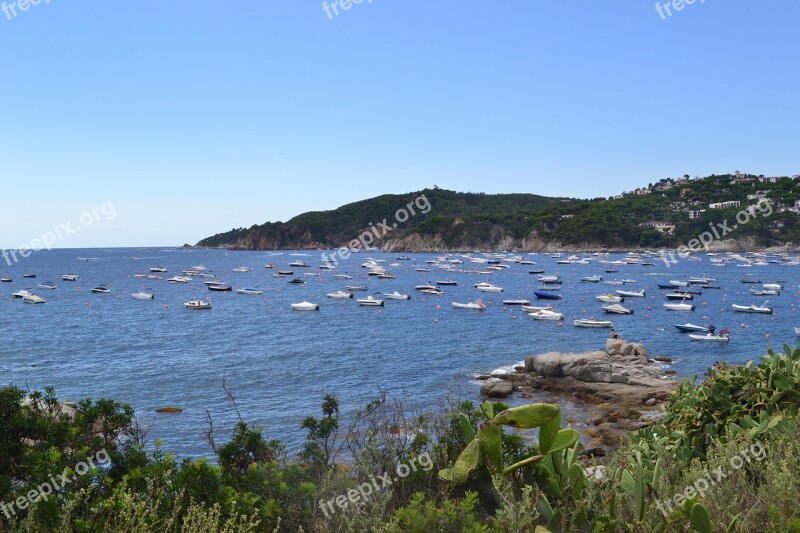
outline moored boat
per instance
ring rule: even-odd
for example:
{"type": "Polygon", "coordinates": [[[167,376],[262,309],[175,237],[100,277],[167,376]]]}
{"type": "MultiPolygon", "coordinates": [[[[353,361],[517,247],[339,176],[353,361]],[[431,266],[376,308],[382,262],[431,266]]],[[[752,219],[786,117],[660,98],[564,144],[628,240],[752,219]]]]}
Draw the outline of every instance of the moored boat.
{"type": "Polygon", "coordinates": [[[694,341],[717,342],[728,342],[730,339],[727,334],[715,335],[705,334],[707,335],[693,334],[688,335],[689,339],[694,341]]]}
{"type": "Polygon", "coordinates": [[[549,309],[537,309],[529,313],[529,316],[536,320],[555,320],[553,321],[563,320],[565,314],[549,309]]]}
{"type": "Polygon", "coordinates": [[[384,306],[384,301],[377,299],[370,295],[364,299],[357,299],[357,303],[362,306],[371,306],[380,307],[384,306]]]}
{"type": "Polygon", "coordinates": [[[544,291],[540,291],[536,290],[538,291],[534,291],[534,294],[537,299],[542,299],[559,300],[561,299],[561,295],[555,292],[544,291]]]}
{"type": "Polygon", "coordinates": [[[478,301],[465,303],[452,302],[452,307],[458,309],[480,310],[482,311],[486,309],[486,307],[481,300],[476,300],[478,301]]]}
{"type": "Polygon", "coordinates": [[[597,328],[612,328],[614,324],[610,321],[602,321],[590,319],[574,319],[572,324],[576,327],[597,328]]]}
{"type": "Polygon", "coordinates": [[[41,304],[45,303],[45,300],[41,297],[37,295],[31,293],[23,297],[22,300],[24,303],[33,304],[41,304]]]}
{"type": "Polygon", "coordinates": [[[672,311],[695,311],[695,306],[691,304],[683,303],[666,303],[662,305],[666,309],[672,311]]]}
{"type": "Polygon", "coordinates": [[[771,308],[766,307],[766,301],[762,306],[750,305],[746,306],[734,304],[732,304],[732,307],[735,312],[756,313],[761,314],[772,314],[773,312],[771,308]]]}
{"type": "Polygon", "coordinates": [[[606,306],[602,306],[602,309],[607,313],[612,314],[616,314],[629,315],[634,313],[634,310],[625,307],[619,304],[613,304],[606,306]]]}
{"type": "Polygon", "coordinates": [[[397,292],[399,291],[395,291],[391,293],[384,293],[383,295],[384,299],[397,300],[410,300],[411,296],[408,294],[404,294],[397,292]]]}
{"type": "Polygon", "coordinates": [[[199,300],[191,300],[184,302],[184,306],[186,309],[197,310],[208,310],[212,308],[211,302],[207,301],[199,300]]]}
{"type": "Polygon", "coordinates": [[[328,293],[326,296],[327,298],[338,299],[349,299],[353,298],[353,294],[348,292],[340,291],[340,290],[332,293],[328,293]]]}
{"type": "Polygon", "coordinates": [[[312,303],[307,301],[303,301],[303,302],[291,304],[292,310],[301,311],[318,311],[321,305],[312,303]]]}
{"type": "Polygon", "coordinates": [[[708,332],[709,328],[707,327],[696,325],[689,323],[684,324],[674,324],[673,326],[681,332],[708,332]]]}
{"type": "Polygon", "coordinates": [[[150,300],[154,299],[154,294],[152,290],[148,288],[142,291],[131,295],[133,299],[140,300],[150,300]]]}
{"type": "Polygon", "coordinates": [[[642,297],[642,298],[646,297],[646,293],[644,289],[639,290],[641,291],[635,291],[617,290],[615,291],[618,295],[626,297],[642,297]]]}

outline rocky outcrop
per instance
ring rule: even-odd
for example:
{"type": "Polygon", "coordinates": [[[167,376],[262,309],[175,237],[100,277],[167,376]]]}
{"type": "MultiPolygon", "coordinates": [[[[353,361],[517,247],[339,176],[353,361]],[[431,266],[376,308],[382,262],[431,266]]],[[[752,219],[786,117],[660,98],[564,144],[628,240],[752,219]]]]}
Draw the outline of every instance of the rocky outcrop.
{"type": "Polygon", "coordinates": [[[502,380],[498,380],[496,381],[488,381],[481,386],[481,395],[488,398],[505,398],[511,395],[514,391],[514,385],[510,381],[502,380]]]}
{"type": "Polygon", "coordinates": [[[665,402],[677,383],[659,367],[651,364],[647,359],[645,346],[637,343],[628,343],[621,339],[608,339],[604,350],[584,353],[566,353],[552,352],[528,356],[525,360],[525,366],[517,374],[492,376],[504,381],[490,381],[485,384],[508,382],[503,387],[507,391],[510,386],[524,398],[535,398],[540,401],[561,401],[580,402],[585,408],[585,434],[595,445],[615,447],[624,440],[627,432],[639,429],[661,415],[660,405],[665,402]],[[543,399],[541,394],[533,391],[545,391],[551,398],[543,399]]]}

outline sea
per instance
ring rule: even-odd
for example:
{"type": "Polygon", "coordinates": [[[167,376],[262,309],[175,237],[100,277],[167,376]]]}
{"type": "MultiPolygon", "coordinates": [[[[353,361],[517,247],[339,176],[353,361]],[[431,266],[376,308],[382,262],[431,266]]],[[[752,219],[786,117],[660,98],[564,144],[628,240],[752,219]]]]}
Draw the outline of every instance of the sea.
{"type": "Polygon", "coordinates": [[[213,456],[205,437],[208,416],[213,420],[218,443],[226,440],[239,417],[262,428],[266,438],[284,440],[293,451],[303,443],[302,419],[319,415],[322,396],[333,393],[340,401],[343,420],[382,391],[413,406],[434,408],[448,396],[479,402],[480,375],[514,370],[527,355],[551,351],[574,352],[603,349],[609,330],[573,327],[573,318],[610,319],[623,339],[644,344],[649,356],[671,358],[660,366],[680,377],[700,376],[718,360],[739,364],[759,358],[771,346],[796,345],[797,307],[800,272],[796,263],[777,256],[732,259],[720,268],[712,263],[717,257],[701,254],[668,265],[656,257],[642,260],[653,264],[613,264],[626,256],[584,254],[591,264],[558,264],[566,258],[524,253],[482,254],[399,254],[374,251],[337,258],[336,270],[321,270],[323,251],[236,251],[172,248],[61,249],[37,252],[15,264],[0,263],[0,276],[14,280],[0,285],[0,384],[36,390],[54,386],[59,399],[110,398],[133,405],[141,425],[149,427],[148,440],[179,457],[213,456]],[[703,289],[694,299],[694,312],[667,311],[665,293],[656,284],[693,277],[711,277],[720,289],[703,289]],[[348,285],[367,285],[368,291],[354,293],[356,298],[396,291],[412,294],[409,301],[386,300],[383,307],[360,307],[354,299],[336,300],[325,296],[348,285]],[[636,310],[632,316],[606,315],[595,297],[618,290],[646,290],[646,298],[627,298],[623,304],[636,310]],[[687,322],[730,330],[729,343],[694,342],[672,325],[687,322]],[[170,283],[167,279],[199,265],[233,287],[232,292],[210,292],[197,275],[189,283],[170,283]],[[532,305],[551,304],[566,316],[564,322],[535,321],[518,306],[502,304],[504,299],[529,299],[532,305]],[[542,284],[530,271],[542,268],[546,275],[560,275],[560,301],[535,300],[534,293],[542,284]],[[779,296],[753,296],[750,291],[761,286],[743,280],[782,284],[779,296]],[[419,294],[415,286],[453,280],[458,284],[441,286],[443,296],[419,294]],[[731,305],[765,304],[774,314],[733,313],[731,305]],[[44,297],[46,304],[28,305],[11,294],[24,289],[44,297]],[[371,258],[396,278],[376,279],[363,265],[371,258]],[[453,309],[452,303],[480,299],[488,306],[484,311],[453,309]],[[622,286],[580,282],[581,276],[632,281],[622,286]],[[209,299],[212,310],[186,310],[185,300],[209,299]],[[293,311],[290,304],[305,301],[321,304],[318,312],[293,311]],[[502,293],[480,293],[473,285],[485,281],[504,288],[502,293]],[[154,292],[154,300],[135,300],[131,295],[148,288],[154,292]],[[180,407],[181,413],[155,413],[161,407],[180,407]],[[240,288],[260,289],[261,295],[237,294],[240,288]],[[61,280],[64,274],[78,274],[77,282],[61,280]],[[292,270],[294,275],[276,277],[277,270],[292,270]],[[169,272],[153,274],[149,269],[163,266],[169,272]],[[108,293],[90,292],[97,286],[107,287],[108,293]],[[487,266],[508,266],[487,274],[487,266]],[[293,277],[304,279],[304,284],[288,284],[293,277]],[[352,276],[352,280],[334,279],[336,274],[352,276]],[[289,267],[299,260],[309,267],[289,267]],[[55,289],[39,288],[40,284],[58,285],[55,289]],[[162,279],[134,277],[149,274],[162,279]]]}

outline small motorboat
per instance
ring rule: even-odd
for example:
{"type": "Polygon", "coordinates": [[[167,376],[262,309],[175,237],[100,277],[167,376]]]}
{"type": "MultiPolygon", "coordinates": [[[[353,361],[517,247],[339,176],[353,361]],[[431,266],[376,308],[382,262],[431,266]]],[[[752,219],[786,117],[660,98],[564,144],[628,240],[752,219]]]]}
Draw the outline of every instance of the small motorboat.
{"type": "Polygon", "coordinates": [[[346,286],[345,289],[347,291],[365,291],[367,290],[367,286],[346,286]]]}
{"type": "Polygon", "coordinates": [[[430,269],[426,268],[417,268],[416,271],[419,272],[430,272],[430,269]]]}
{"type": "Polygon", "coordinates": [[[154,294],[152,290],[148,288],[142,291],[131,295],[133,299],[140,300],[154,300],[154,294]]]}
{"type": "Polygon", "coordinates": [[[619,273],[619,271],[618,269],[608,268],[609,269],[605,269],[605,273],[619,273]]]}
{"type": "Polygon", "coordinates": [[[750,284],[760,284],[761,282],[760,280],[753,278],[746,278],[741,280],[741,283],[750,284]]]}
{"type": "Polygon", "coordinates": [[[526,299],[513,299],[511,300],[504,300],[501,302],[505,305],[514,306],[518,305],[522,306],[527,305],[531,302],[530,301],[526,299]]]}
{"type": "Polygon", "coordinates": [[[561,280],[560,276],[556,275],[552,276],[540,276],[537,281],[547,284],[562,284],[562,280],[561,280]]]}
{"type": "Polygon", "coordinates": [[[263,268],[268,269],[275,269],[276,267],[276,265],[272,264],[267,264],[263,266],[265,267],[263,268]]]}
{"type": "Polygon", "coordinates": [[[536,290],[538,291],[534,291],[534,296],[538,299],[561,300],[561,296],[559,293],[546,291],[542,291],[536,290]]]}
{"type": "Polygon", "coordinates": [[[170,283],[188,283],[193,280],[192,279],[191,277],[185,276],[176,276],[166,280],[170,283]]]}
{"type": "Polygon", "coordinates": [[[22,275],[23,278],[36,278],[36,274],[32,272],[27,272],[22,275]]]}
{"type": "Polygon", "coordinates": [[[333,276],[334,279],[345,280],[351,280],[353,279],[352,276],[340,274],[338,274],[333,276]]]}
{"type": "Polygon", "coordinates": [[[308,268],[309,266],[308,264],[302,261],[296,261],[289,263],[290,268],[291,267],[308,268]]]}
{"type": "Polygon", "coordinates": [[[0,282],[5,283],[9,283],[13,282],[13,280],[12,278],[8,278],[2,277],[4,278],[0,278],[0,282]]]}
{"type": "Polygon", "coordinates": [[[306,301],[302,301],[304,302],[290,304],[292,309],[292,310],[301,311],[318,311],[321,305],[312,303],[306,301]]]}
{"type": "Polygon", "coordinates": [[[436,285],[447,286],[457,286],[457,282],[453,280],[438,280],[434,283],[436,283],[436,285]]]}
{"type": "Polygon", "coordinates": [[[249,288],[245,288],[237,290],[237,293],[243,295],[260,295],[264,292],[262,290],[249,288]]]}
{"type": "Polygon", "coordinates": [[[168,269],[167,268],[162,266],[157,266],[159,267],[154,267],[149,269],[150,272],[157,273],[164,273],[168,272],[168,269]]]}
{"type": "Polygon", "coordinates": [[[49,290],[53,290],[58,288],[58,285],[48,283],[38,284],[38,288],[49,290]]]}
{"type": "Polygon", "coordinates": [[[461,303],[456,302],[452,302],[452,307],[456,309],[461,309],[478,310],[482,311],[486,309],[486,307],[480,299],[475,302],[461,303]]]}
{"type": "Polygon", "coordinates": [[[397,292],[399,291],[395,291],[391,293],[384,293],[383,295],[384,299],[395,300],[410,300],[411,297],[410,294],[404,294],[397,292]]]}
{"type": "Polygon", "coordinates": [[[602,295],[596,296],[596,300],[605,303],[620,303],[624,301],[624,297],[612,295],[613,294],[602,295]]]}
{"type": "Polygon", "coordinates": [[[207,285],[208,290],[221,292],[228,291],[232,291],[232,287],[229,283],[221,282],[215,282],[207,285]]]}
{"type": "Polygon", "coordinates": [[[752,305],[746,306],[732,304],[732,307],[735,312],[755,313],[766,314],[772,314],[773,312],[771,308],[766,307],[766,302],[761,306],[752,305]]]}
{"type": "Polygon", "coordinates": [[[551,309],[537,309],[529,313],[529,316],[536,320],[551,320],[558,321],[563,320],[565,314],[558,312],[554,311],[551,309]]]}
{"type": "Polygon", "coordinates": [[[618,295],[626,297],[642,297],[642,298],[646,297],[646,293],[644,289],[639,290],[641,291],[633,291],[617,290],[615,291],[618,295]]]}
{"type": "Polygon", "coordinates": [[[357,303],[362,306],[366,306],[383,307],[385,301],[377,299],[370,295],[364,299],[357,299],[357,303]]]}
{"type": "Polygon", "coordinates": [[[691,334],[687,336],[693,341],[719,342],[728,342],[730,339],[727,334],[713,335],[708,334],[704,335],[696,334],[691,334]]]}
{"type": "Polygon", "coordinates": [[[677,280],[670,280],[669,282],[672,286],[677,287],[684,287],[688,286],[689,282],[685,281],[677,280]]]}
{"type": "Polygon", "coordinates": [[[294,278],[290,280],[289,279],[288,283],[291,284],[301,285],[306,283],[307,282],[303,279],[299,278],[294,278]]]}
{"type": "Polygon", "coordinates": [[[62,276],[62,280],[65,281],[77,281],[79,278],[79,276],[75,274],[67,274],[62,276]]]}
{"type": "Polygon", "coordinates": [[[340,291],[335,291],[337,292],[329,293],[325,296],[328,298],[339,299],[349,299],[353,298],[353,294],[348,292],[340,291]]]}
{"type": "Polygon", "coordinates": [[[602,277],[598,275],[593,275],[595,276],[587,276],[579,278],[579,281],[585,283],[598,283],[602,281],[602,277]]]}
{"type": "Polygon", "coordinates": [[[536,269],[528,270],[529,274],[542,274],[546,271],[542,268],[538,268],[536,269]]]}
{"type": "Polygon", "coordinates": [[[674,324],[674,327],[678,329],[681,332],[708,332],[709,328],[707,327],[696,325],[689,323],[684,324],[674,324]]]}
{"type": "Polygon", "coordinates": [[[388,273],[381,273],[383,274],[378,274],[376,277],[379,279],[396,279],[396,277],[394,274],[388,273]]]}
{"type": "Polygon", "coordinates": [[[21,290],[11,294],[15,298],[23,298],[30,295],[31,293],[27,290],[21,290]]]}
{"type": "Polygon", "coordinates": [[[493,285],[484,285],[477,287],[477,289],[482,292],[498,293],[503,292],[503,288],[493,285]]]}
{"type": "Polygon", "coordinates": [[[553,310],[553,306],[551,305],[539,306],[534,306],[524,305],[526,306],[522,306],[522,310],[529,313],[531,312],[535,312],[541,310],[553,310]]]}
{"type": "Polygon", "coordinates": [[[685,288],[676,288],[673,292],[677,294],[703,295],[702,294],[702,290],[693,288],[692,287],[689,287],[685,288]]]}
{"type": "Polygon", "coordinates": [[[657,285],[659,289],[669,289],[671,290],[677,288],[675,287],[679,287],[678,285],[674,285],[671,283],[663,284],[659,283],[657,285]]]}
{"type": "Polygon", "coordinates": [[[328,264],[324,264],[319,266],[318,265],[318,269],[325,270],[335,270],[336,267],[328,264]]]}
{"type": "Polygon", "coordinates": [[[772,296],[776,296],[780,295],[780,292],[775,290],[767,289],[758,290],[756,289],[751,289],[750,292],[752,295],[759,296],[766,296],[764,295],[772,296]]]}
{"type": "Polygon", "coordinates": [[[695,306],[691,304],[683,303],[665,303],[663,305],[665,309],[672,311],[695,311],[695,306]]]}
{"type": "Polygon", "coordinates": [[[41,304],[45,303],[45,300],[41,297],[37,295],[33,294],[28,294],[22,298],[23,303],[34,304],[41,304]]]}
{"type": "Polygon", "coordinates": [[[245,266],[241,266],[232,269],[232,272],[243,273],[247,273],[252,271],[253,269],[250,267],[245,266]]]}
{"type": "Polygon", "coordinates": [[[184,302],[185,309],[200,310],[210,310],[212,306],[211,303],[212,302],[200,300],[191,300],[184,302]]]}
{"type": "Polygon", "coordinates": [[[109,289],[104,286],[98,286],[91,289],[91,293],[107,294],[111,292],[110,289],[109,289]]]}
{"type": "Polygon", "coordinates": [[[434,288],[432,289],[424,289],[420,291],[423,294],[431,295],[440,296],[444,294],[444,292],[438,289],[434,288]]]}
{"type": "Polygon", "coordinates": [[[625,307],[619,304],[613,304],[606,306],[602,306],[602,309],[607,313],[612,314],[616,314],[629,315],[634,314],[634,310],[625,307]]]}
{"type": "Polygon", "coordinates": [[[572,324],[576,327],[597,328],[612,328],[614,324],[610,321],[603,321],[588,319],[574,319],[572,324]]]}
{"type": "Polygon", "coordinates": [[[720,289],[722,288],[718,285],[704,284],[699,286],[703,289],[720,289]]]}
{"type": "Polygon", "coordinates": [[[294,275],[294,272],[290,270],[279,270],[276,276],[289,276],[294,275]]]}
{"type": "Polygon", "coordinates": [[[687,293],[669,293],[665,295],[668,300],[692,300],[694,299],[694,295],[687,293]]]}

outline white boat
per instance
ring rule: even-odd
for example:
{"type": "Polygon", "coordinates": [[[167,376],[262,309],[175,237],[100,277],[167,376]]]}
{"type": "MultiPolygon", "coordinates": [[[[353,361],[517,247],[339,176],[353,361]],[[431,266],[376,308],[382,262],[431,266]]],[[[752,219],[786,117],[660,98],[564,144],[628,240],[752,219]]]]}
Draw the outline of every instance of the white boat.
{"type": "Polygon", "coordinates": [[[42,289],[53,290],[58,288],[58,286],[54,284],[44,283],[43,284],[39,284],[38,287],[42,289]]]}
{"type": "Polygon", "coordinates": [[[91,290],[92,293],[107,294],[111,292],[110,289],[106,288],[106,287],[101,285],[93,288],[91,290]]]}
{"type": "Polygon", "coordinates": [[[67,274],[62,276],[62,280],[65,281],[77,281],[79,278],[79,276],[75,274],[67,274]]]}
{"type": "Polygon", "coordinates": [[[134,274],[133,277],[138,279],[142,279],[147,278],[147,275],[145,274],[134,274]]]}
{"type": "Polygon", "coordinates": [[[134,293],[131,295],[133,299],[142,300],[150,300],[154,299],[154,294],[151,289],[145,289],[143,292],[134,293]]]}
{"type": "Polygon", "coordinates": [[[249,267],[245,266],[241,266],[232,269],[232,272],[243,273],[247,273],[252,271],[253,269],[249,267]]]}
{"type": "Polygon", "coordinates": [[[334,279],[347,280],[351,280],[354,279],[350,276],[348,275],[338,274],[333,276],[334,279]]]}
{"type": "Polygon", "coordinates": [[[607,280],[603,282],[605,285],[614,286],[620,286],[624,285],[624,282],[619,280],[607,280]]]}
{"type": "Polygon", "coordinates": [[[452,302],[453,308],[460,309],[481,310],[481,311],[486,309],[486,307],[480,299],[475,302],[462,303],[452,302]]]}
{"type": "Polygon", "coordinates": [[[760,290],[756,289],[752,289],[751,288],[750,293],[755,296],[776,296],[780,295],[780,292],[776,290],[768,289],[764,289],[760,290]]]}
{"type": "Polygon", "coordinates": [[[312,303],[306,301],[302,301],[304,302],[290,304],[292,309],[298,311],[318,311],[321,305],[312,303]]]}
{"type": "Polygon", "coordinates": [[[532,318],[536,320],[552,320],[556,321],[563,320],[565,314],[558,312],[554,311],[551,309],[539,309],[528,313],[532,318]]]}
{"type": "Polygon", "coordinates": [[[618,295],[626,297],[646,297],[646,293],[644,289],[639,290],[641,291],[633,291],[617,290],[615,291],[618,295]]]}
{"type": "Polygon", "coordinates": [[[684,324],[674,324],[675,328],[682,332],[708,332],[709,328],[707,327],[696,325],[689,323],[684,324]]]}
{"type": "Polygon", "coordinates": [[[362,306],[371,306],[380,307],[384,306],[384,300],[376,299],[371,295],[366,298],[357,300],[358,304],[362,306]]]}
{"type": "Polygon", "coordinates": [[[289,263],[290,268],[291,267],[295,267],[308,268],[309,266],[308,264],[302,261],[297,261],[289,263]]]}
{"type": "Polygon", "coordinates": [[[693,334],[687,335],[691,340],[695,341],[718,342],[727,342],[730,340],[728,335],[713,335],[705,334],[707,335],[693,334]]]}
{"type": "Polygon", "coordinates": [[[573,324],[576,327],[599,328],[612,328],[614,324],[610,321],[601,321],[589,319],[574,319],[573,324]]]}
{"type": "Polygon", "coordinates": [[[670,280],[669,283],[670,284],[676,287],[684,287],[688,286],[689,282],[680,280],[670,280]]]}
{"type": "Polygon", "coordinates": [[[176,277],[169,278],[167,281],[171,283],[187,283],[193,280],[191,279],[193,278],[186,276],[174,276],[176,277]]]}
{"type": "Polygon", "coordinates": [[[496,293],[503,292],[503,288],[497,286],[491,285],[487,285],[489,286],[483,286],[477,287],[479,291],[483,292],[487,292],[496,293]]]}
{"type": "Polygon", "coordinates": [[[624,301],[624,298],[620,296],[615,296],[611,294],[596,296],[596,300],[605,303],[620,303],[624,301]]]}
{"type": "Polygon", "coordinates": [[[581,282],[588,283],[598,283],[602,280],[602,276],[596,275],[592,275],[594,276],[588,276],[582,277],[578,280],[581,282]]]}
{"type": "Polygon", "coordinates": [[[395,300],[410,300],[411,296],[408,294],[404,294],[397,292],[399,291],[395,291],[391,293],[384,293],[383,295],[384,299],[395,300]]]}
{"type": "Polygon", "coordinates": [[[545,276],[543,275],[544,276],[539,276],[538,281],[544,283],[559,283],[562,281],[561,280],[560,276],[556,275],[545,276]]]}
{"type": "Polygon", "coordinates": [[[633,309],[626,308],[619,304],[612,304],[614,305],[602,306],[602,308],[605,312],[611,314],[616,314],[629,315],[634,313],[633,309]]]}
{"type": "Polygon", "coordinates": [[[665,303],[663,305],[665,309],[673,311],[695,311],[695,306],[691,304],[683,303],[665,303]]]}
{"type": "Polygon", "coordinates": [[[15,298],[23,298],[30,295],[31,294],[29,291],[25,290],[21,290],[11,294],[15,298]]]}
{"type": "Polygon", "coordinates": [[[444,294],[444,292],[438,289],[432,288],[434,289],[424,289],[420,291],[423,294],[431,295],[440,296],[444,294]]]}
{"type": "Polygon", "coordinates": [[[345,289],[347,291],[365,291],[367,290],[367,286],[346,286],[345,289]]]}
{"type": "Polygon", "coordinates": [[[191,300],[184,302],[184,307],[188,309],[197,310],[207,310],[211,309],[211,302],[207,301],[199,300],[191,300]]]}
{"type": "Polygon", "coordinates": [[[431,285],[419,285],[415,287],[415,290],[419,291],[430,290],[435,290],[437,286],[431,285]]]}
{"type": "Polygon", "coordinates": [[[40,304],[45,303],[45,300],[41,297],[37,295],[33,294],[28,294],[22,298],[23,303],[36,304],[40,304]]]}
{"type": "Polygon", "coordinates": [[[752,305],[746,306],[732,304],[732,307],[735,312],[758,313],[763,314],[772,314],[772,309],[767,307],[766,308],[766,302],[761,306],[752,305]]]}
{"type": "Polygon", "coordinates": [[[339,299],[348,299],[353,298],[353,294],[348,292],[341,291],[337,291],[332,293],[329,293],[325,296],[328,298],[339,299]]]}
{"type": "Polygon", "coordinates": [[[538,311],[543,310],[553,310],[553,306],[552,305],[540,306],[534,306],[524,305],[523,307],[522,305],[522,310],[529,313],[538,311]]]}
{"type": "Polygon", "coordinates": [[[157,273],[164,273],[168,272],[168,269],[167,268],[162,266],[158,266],[158,267],[149,268],[150,272],[157,273]]]}
{"type": "Polygon", "coordinates": [[[783,286],[779,284],[773,283],[766,283],[762,285],[762,288],[766,290],[781,291],[783,288],[783,286]]]}
{"type": "Polygon", "coordinates": [[[260,295],[264,292],[262,290],[249,288],[244,288],[242,289],[238,289],[237,292],[238,294],[247,295],[260,295]]]}

